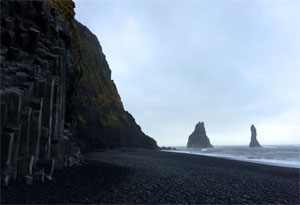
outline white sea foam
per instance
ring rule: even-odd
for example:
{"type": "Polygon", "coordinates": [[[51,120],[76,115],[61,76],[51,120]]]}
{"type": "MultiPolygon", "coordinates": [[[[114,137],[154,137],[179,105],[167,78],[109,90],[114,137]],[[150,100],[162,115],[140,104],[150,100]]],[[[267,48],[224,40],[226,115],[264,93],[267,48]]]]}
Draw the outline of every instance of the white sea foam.
{"type": "Polygon", "coordinates": [[[170,150],[171,152],[175,152],[191,154],[211,156],[224,158],[237,160],[250,162],[280,166],[300,168],[300,146],[296,145],[267,145],[260,148],[250,148],[247,146],[215,146],[215,148],[201,149],[187,148],[181,147],[177,147],[177,150],[170,150]]]}

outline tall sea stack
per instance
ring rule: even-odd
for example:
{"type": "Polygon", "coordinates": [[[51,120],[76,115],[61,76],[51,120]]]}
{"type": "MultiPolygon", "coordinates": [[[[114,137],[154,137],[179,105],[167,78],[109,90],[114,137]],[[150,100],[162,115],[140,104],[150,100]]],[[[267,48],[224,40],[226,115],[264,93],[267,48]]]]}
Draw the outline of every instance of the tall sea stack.
{"type": "Polygon", "coordinates": [[[214,147],[210,144],[210,141],[206,134],[206,131],[204,126],[204,122],[200,122],[196,124],[195,129],[191,135],[189,137],[188,141],[187,148],[210,148],[214,147]]]}
{"type": "Polygon", "coordinates": [[[256,129],[254,125],[251,125],[251,129],[250,127],[251,133],[251,141],[249,145],[249,147],[261,147],[261,146],[258,141],[256,137],[257,135],[256,129]]]}

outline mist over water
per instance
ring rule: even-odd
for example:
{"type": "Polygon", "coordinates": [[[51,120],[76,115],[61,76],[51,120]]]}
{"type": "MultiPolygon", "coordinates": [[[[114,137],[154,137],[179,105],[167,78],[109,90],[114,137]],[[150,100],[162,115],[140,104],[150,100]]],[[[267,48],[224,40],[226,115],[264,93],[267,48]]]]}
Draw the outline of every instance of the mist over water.
{"type": "Polygon", "coordinates": [[[202,155],[213,156],[232,159],[236,160],[247,161],[257,163],[268,164],[287,167],[293,167],[300,168],[300,145],[265,145],[260,148],[250,148],[247,146],[216,146],[213,148],[206,148],[204,149],[196,148],[176,147],[177,150],[172,150],[172,152],[178,152],[191,154],[202,155]]]}

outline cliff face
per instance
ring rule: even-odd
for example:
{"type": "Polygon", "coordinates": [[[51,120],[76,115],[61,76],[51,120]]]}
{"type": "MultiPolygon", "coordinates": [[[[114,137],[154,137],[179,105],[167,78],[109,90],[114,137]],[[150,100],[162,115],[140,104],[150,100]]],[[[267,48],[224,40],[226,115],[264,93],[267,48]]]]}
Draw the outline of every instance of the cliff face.
{"type": "Polygon", "coordinates": [[[189,137],[188,141],[187,148],[210,148],[214,147],[210,144],[210,141],[206,134],[206,131],[204,126],[204,122],[200,122],[196,124],[195,129],[191,135],[189,137]]]}
{"type": "MultiPolygon", "coordinates": [[[[76,99],[75,91],[80,77],[81,56],[76,28],[74,26],[72,13],[59,13],[56,7],[56,1],[30,1],[1,1],[1,124],[1,180],[7,185],[9,181],[19,179],[31,184],[33,180],[42,181],[46,178],[50,179],[54,168],[60,168],[79,162],[79,151],[73,142],[73,133],[76,123],[76,114],[74,110],[76,99]]],[[[61,7],[65,11],[73,11],[74,2],[65,0],[61,7]]]]}
{"type": "Polygon", "coordinates": [[[83,68],[84,72],[79,84],[79,97],[80,97],[78,109],[79,114],[78,131],[79,144],[83,150],[93,148],[133,147],[141,147],[151,149],[157,149],[157,145],[155,141],[143,133],[135,121],[131,114],[125,111],[116,87],[111,77],[111,71],[104,55],[101,47],[96,36],[90,32],[88,28],[78,22],[76,22],[78,29],[81,43],[83,58],[83,68]]]}
{"type": "Polygon", "coordinates": [[[256,129],[254,125],[251,125],[251,129],[250,127],[251,133],[251,140],[249,146],[250,147],[261,147],[261,146],[258,141],[257,138],[257,134],[256,129]]]}
{"type": "Polygon", "coordinates": [[[34,181],[43,181],[51,178],[54,168],[60,168],[80,163],[81,157],[79,148],[76,143],[84,149],[99,147],[107,148],[114,147],[140,147],[152,149],[157,149],[156,141],[144,134],[131,115],[124,109],[115,85],[111,79],[111,73],[97,38],[84,26],[74,20],[74,4],[72,0],[24,1],[2,0],[1,5],[1,48],[0,52],[1,64],[1,87],[0,91],[1,103],[1,120],[0,124],[1,148],[1,180],[5,184],[18,179],[30,184],[34,181]]]}

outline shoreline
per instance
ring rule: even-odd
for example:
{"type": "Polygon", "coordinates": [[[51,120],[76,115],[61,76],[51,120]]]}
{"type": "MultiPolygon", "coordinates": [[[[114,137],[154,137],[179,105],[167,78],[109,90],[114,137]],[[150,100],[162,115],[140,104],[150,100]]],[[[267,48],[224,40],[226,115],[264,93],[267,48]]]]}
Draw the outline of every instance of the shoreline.
{"type": "Polygon", "coordinates": [[[65,203],[96,204],[102,203],[117,204],[242,204],[246,203],[255,204],[299,204],[300,199],[299,192],[299,169],[266,165],[207,156],[129,148],[119,148],[97,152],[92,152],[85,154],[86,164],[82,166],[76,166],[54,172],[53,181],[42,184],[34,183],[31,187],[17,184],[7,187],[1,187],[1,203],[18,204],[22,203],[49,204],[65,203]]]}
{"type": "Polygon", "coordinates": [[[196,152],[191,152],[176,150],[160,150],[164,152],[169,152],[185,154],[198,155],[202,156],[213,157],[230,160],[234,160],[243,162],[247,162],[257,164],[267,165],[274,166],[290,168],[293,168],[300,169],[300,163],[297,167],[297,165],[293,165],[283,164],[275,163],[264,161],[259,161],[259,159],[240,159],[228,156],[224,156],[209,154],[202,153],[196,152]]]}

